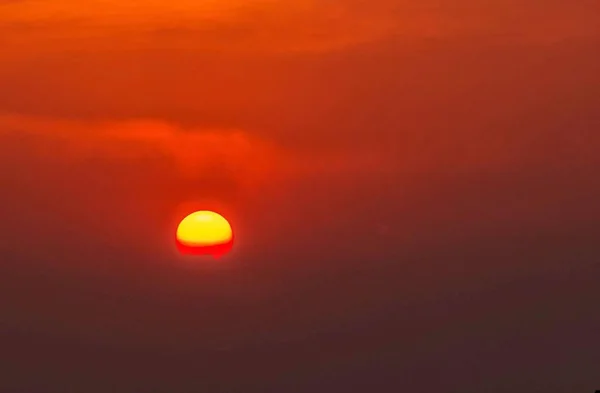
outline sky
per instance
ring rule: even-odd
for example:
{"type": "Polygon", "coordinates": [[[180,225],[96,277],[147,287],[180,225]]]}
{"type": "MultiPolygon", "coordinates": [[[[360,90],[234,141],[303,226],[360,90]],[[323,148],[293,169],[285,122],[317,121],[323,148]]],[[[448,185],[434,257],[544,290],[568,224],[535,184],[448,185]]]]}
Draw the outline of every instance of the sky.
{"type": "Polygon", "coordinates": [[[600,4],[595,0],[423,0],[318,0],[185,0],[124,2],[113,0],[0,0],[0,392],[400,392],[589,392],[600,388],[600,321],[597,316],[600,218],[600,4]],[[177,253],[174,241],[175,226],[186,213],[203,208],[221,211],[233,225],[237,240],[232,252],[219,261],[184,258],[177,253]]]}

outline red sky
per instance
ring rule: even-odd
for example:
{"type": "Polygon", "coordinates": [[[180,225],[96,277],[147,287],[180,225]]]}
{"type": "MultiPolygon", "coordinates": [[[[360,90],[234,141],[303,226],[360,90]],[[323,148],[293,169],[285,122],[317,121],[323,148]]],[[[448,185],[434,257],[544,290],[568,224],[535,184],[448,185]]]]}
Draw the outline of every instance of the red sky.
{"type": "MultiPolygon", "coordinates": [[[[59,386],[69,367],[79,367],[82,376],[73,386],[92,386],[100,375],[86,367],[108,369],[109,379],[131,386],[123,391],[150,391],[148,386],[176,386],[172,392],[198,389],[193,370],[166,367],[168,355],[180,361],[193,357],[185,348],[206,348],[218,342],[232,349],[219,355],[225,365],[229,355],[244,359],[264,351],[251,372],[237,363],[231,368],[215,364],[212,385],[233,392],[237,380],[256,387],[329,386],[329,392],[342,388],[358,372],[367,387],[372,377],[392,386],[440,388],[422,374],[437,365],[424,355],[458,359],[465,368],[441,373],[446,385],[484,387],[475,375],[504,379],[509,386],[591,392],[593,353],[599,353],[598,337],[586,334],[599,325],[584,317],[600,296],[590,280],[598,266],[597,221],[600,219],[600,6],[597,1],[142,1],[0,0],[0,334],[3,330],[14,343],[39,343],[40,348],[63,348],[67,354],[52,367],[45,364],[37,344],[12,349],[42,359],[33,367],[40,381],[22,382],[16,377],[5,379],[9,390],[45,392],[43,386],[59,386]],[[171,241],[174,223],[184,209],[208,205],[223,209],[235,226],[240,239],[235,251],[220,268],[212,264],[196,269],[176,255],[171,241]],[[102,360],[93,360],[94,350],[110,360],[115,347],[133,362],[147,352],[159,357],[134,372],[121,375],[102,360]],[[481,348],[489,343],[522,346],[521,358],[539,366],[532,374],[522,374],[510,364],[508,352],[497,357],[481,348]],[[539,356],[537,346],[569,335],[579,335],[554,356],[539,356]],[[557,327],[531,344],[518,334],[535,336],[534,314],[557,327]],[[431,321],[448,332],[434,340],[413,336],[431,321]],[[163,369],[166,376],[144,381],[136,372],[163,369]],[[322,366],[303,348],[324,348],[322,366]],[[417,341],[413,350],[394,358],[390,353],[417,341]],[[219,383],[221,373],[231,370],[234,382],[219,383]],[[394,379],[392,369],[406,369],[406,379],[394,379]],[[379,372],[362,363],[377,358],[379,372]],[[531,317],[523,332],[513,324],[531,317]],[[269,368],[277,369],[278,377],[268,383],[269,368]],[[406,324],[408,331],[398,336],[391,331],[406,324]],[[489,360],[489,369],[473,361],[479,357],[489,360]],[[497,311],[497,316],[486,315],[483,304],[497,311]],[[596,348],[586,355],[576,348],[596,348]],[[468,299],[452,300],[458,291],[468,299]],[[545,381],[539,375],[560,375],[545,381]]],[[[27,358],[13,362],[14,376],[30,369],[27,358]]]]}

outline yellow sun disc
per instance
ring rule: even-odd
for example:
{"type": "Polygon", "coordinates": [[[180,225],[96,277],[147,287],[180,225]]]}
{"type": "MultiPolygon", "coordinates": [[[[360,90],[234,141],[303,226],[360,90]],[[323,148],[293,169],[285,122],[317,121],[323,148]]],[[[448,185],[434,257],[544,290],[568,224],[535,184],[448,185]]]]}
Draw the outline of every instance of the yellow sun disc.
{"type": "Polygon", "coordinates": [[[229,223],[224,217],[217,213],[209,211],[198,211],[188,216],[182,220],[177,229],[177,239],[182,245],[192,247],[214,246],[228,243],[232,240],[233,234],[232,229],[229,223]]]}

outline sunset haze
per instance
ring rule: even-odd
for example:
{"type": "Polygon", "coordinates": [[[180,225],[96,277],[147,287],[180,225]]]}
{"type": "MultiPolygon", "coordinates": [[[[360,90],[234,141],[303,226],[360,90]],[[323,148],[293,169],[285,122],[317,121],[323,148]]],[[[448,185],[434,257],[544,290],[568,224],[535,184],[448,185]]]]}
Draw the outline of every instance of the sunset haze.
{"type": "Polygon", "coordinates": [[[298,0],[230,1],[0,0],[0,393],[109,392],[290,392],[539,392],[560,393],[591,392],[600,387],[599,259],[600,255],[600,3],[596,0],[423,0],[298,0]],[[177,251],[174,236],[183,217],[201,209],[218,211],[234,226],[234,251],[218,263],[193,263],[177,251]]]}

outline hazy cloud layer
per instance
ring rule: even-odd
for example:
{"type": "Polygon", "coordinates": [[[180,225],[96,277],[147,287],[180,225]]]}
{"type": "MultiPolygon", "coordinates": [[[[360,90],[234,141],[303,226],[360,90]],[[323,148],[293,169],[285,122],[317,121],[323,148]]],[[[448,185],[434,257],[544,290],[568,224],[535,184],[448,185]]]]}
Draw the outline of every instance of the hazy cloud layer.
{"type": "Polygon", "coordinates": [[[446,38],[454,36],[496,36],[496,39],[514,41],[552,42],[572,37],[597,36],[599,12],[594,1],[566,3],[561,1],[543,2],[480,2],[464,0],[460,2],[432,1],[418,3],[390,1],[371,2],[330,0],[256,1],[251,2],[225,1],[194,2],[185,0],[167,2],[147,0],[133,4],[114,1],[89,1],[85,6],[69,0],[54,0],[45,2],[32,1],[10,2],[1,5],[0,27],[3,31],[3,45],[7,50],[3,55],[29,56],[34,53],[64,51],[130,50],[134,48],[175,48],[188,51],[206,50],[219,53],[238,52],[270,52],[325,51],[377,40],[394,35],[410,40],[426,37],[446,38]]]}

